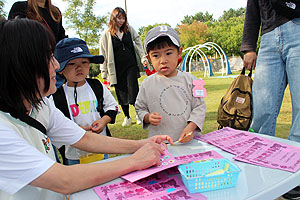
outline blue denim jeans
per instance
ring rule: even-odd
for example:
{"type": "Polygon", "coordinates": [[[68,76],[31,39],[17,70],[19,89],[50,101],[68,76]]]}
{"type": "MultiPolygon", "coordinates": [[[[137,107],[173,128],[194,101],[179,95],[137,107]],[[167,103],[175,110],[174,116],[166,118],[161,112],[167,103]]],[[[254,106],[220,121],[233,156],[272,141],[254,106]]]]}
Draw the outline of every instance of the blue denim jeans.
{"type": "Polygon", "coordinates": [[[284,94],[287,84],[289,84],[292,103],[292,124],[290,130],[289,139],[291,140],[300,142],[300,62],[300,18],[296,18],[278,27],[272,31],[265,34],[261,37],[261,40],[256,67],[253,85],[253,113],[251,127],[255,132],[275,136],[276,121],[281,107],[284,94]]]}

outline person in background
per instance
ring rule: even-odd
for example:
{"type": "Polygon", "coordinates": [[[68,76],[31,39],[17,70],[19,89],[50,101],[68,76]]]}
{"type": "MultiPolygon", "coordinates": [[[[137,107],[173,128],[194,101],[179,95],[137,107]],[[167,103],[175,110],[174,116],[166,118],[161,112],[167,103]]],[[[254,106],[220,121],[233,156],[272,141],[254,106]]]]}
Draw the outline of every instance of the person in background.
{"type": "MultiPolygon", "coordinates": [[[[300,39],[299,35],[300,29],[300,18],[294,18],[290,16],[285,16],[274,9],[270,1],[258,0],[248,0],[247,4],[241,49],[244,54],[244,66],[250,69],[255,67],[255,75],[253,85],[253,110],[252,121],[249,129],[258,133],[275,136],[276,122],[281,106],[284,94],[287,84],[289,85],[292,103],[292,122],[288,139],[295,141],[300,142],[300,78],[300,39]],[[256,55],[256,51],[259,32],[261,32],[261,40],[258,55],[256,55]]],[[[300,198],[300,186],[282,196],[287,199],[296,199],[300,198]]]]}
{"type": "MultiPolygon", "coordinates": [[[[63,112],[67,110],[68,112],[64,114],[85,130],[99,134],[111,136],[110,132],[107,126],[108,123],[114,124],[115,118],[119,111],[118,105],[115,99],[111,93],[99,80],[86,78],[89,73],[90,63],[98,64],[104,62],[104,57],[101,55],[91,55],[85,41],[78,38],[65,38],[59,42],[56,46],[54,54],[60,65],[60,69],[56,71],[61,74],[66,79],[66,83],[58,89],[56,93],[53,94],[53,99],[56,106],[59,109],[63,112]],[[103,91],[99,94],[100,98],[96,95],[98,91],[103,91]]],[[[68,165],[77,164],[87,158],[92,161],[97,161],[103,158],[100,154],[92,154],[75,148],[67,144],[65,154],[68,165]]],[[[106,159],[108,158],[108,154],[105,154],[104,157],[106,159]]]]}
{"type": "Polygon", "coordinates": [[[0,79],[0,178],[0,199],[8,199],[21,200],[25,199],[36,200],[59,200],[65,199],[65,195],[80,191],[109,181],[132,171],[145,169],[154,165],[160,165],[160,157],[164,151],[164,147],[160,144],[165,140],[173,144],[172,139],[165,135],[142,140],[128,140],[109,137],[84,130],[71,120],[65,117],[61,111],[56,108],[48,96],[56,92],[56,72],[59,68],[59,64],[53,55],[55,47],[55,39],[48,29],[36,20],[24,19],[16,19],[0,21],[0,64],[1,68],[0,79]],[[85,151],[100,153],[133,153],[130,156],[109,162],[93,164],[80,164],[68,166],[56,163],[52,143],[58,146],[68,144],[85,151]]]}
{"type": "Polygon", "coordinates": [[[148,68],[150,67],[147,61],[145,61],[143,62],[144,70],[147,76],[149,76],[157,72],[154,68],[151,70],[148,68]]]}
{"type": "MultiPolygon", "coordinates": [[[[121,8],[117,6],[112,12],[110,16],[109,29],[103,32],[100,41],[100,54],[104,55],[105,59],[104,63],[100,65],[101,74],[103,79],[110,81],[111,86],[114,86],[119,104],[121,105],[125,117],[122,126],[128,126],[131,124],[132,120],[129,113],[129,105],[134,105],[139,90],[138,79],[140,77],[139,73],[138,62],[142,63],[147,60],[145,56],[144,50],[139,36],[133,28],[129,25],[125,11],[121,8]]],[[[137,124],[141,124],[141,121],[137,118],[137,124]]]]}
{"type": "Polygon", "coordinates": [[[157,73],[147,77],[142,83],[137,98],[135,105],[139,118],[143,120],[143,128],[145,129],[149,127],[148,137],[156,135],[165,134],[169,135],[174,141],[178,140],[183,143],[190,142],[193,138],[195,133],[194,130],[198,130],[197,133],[201,131],[204,121],[206,112],[206,106],[203,95],[198,97],[193,95],[193,80],[196,80],[196,77],[189,73],[178,71],[177,66],[181,60],[182,48],[180,44],[180,40],[176,31],[168,26],[157,26],[149,31],[146,36],[144,43],[147,53],[147,57],[152,64],[157,73]]]}
{"type": "Polygon", "coordinates": [[[14,3],[11,8],[8,17],[8,19],[13,19],[17,17],[23,18],[27,18],[31,19],[36,20],[42,23],[50,30],[51,30],[55,37],[56,41],[57,42],[64,38],[66,38],[64,26],[63,28],[62,23],[62,16],[60,11],[56,6],[52,5],[51,0],[29,0],[25,1],[19,1],[14,3]]]}

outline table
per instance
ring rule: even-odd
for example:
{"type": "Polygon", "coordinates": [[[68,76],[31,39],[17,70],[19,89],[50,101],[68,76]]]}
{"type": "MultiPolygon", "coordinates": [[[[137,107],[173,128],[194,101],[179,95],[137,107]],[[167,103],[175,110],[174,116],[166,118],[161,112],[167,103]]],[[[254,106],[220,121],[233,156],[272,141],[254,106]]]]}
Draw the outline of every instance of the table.
{"type": "MultiPolygon", "coordinates": [[[[253,200],[269,200],[275,199],[300,184],[300,171],[293,173],[276,169],[267,168],[236,161],[231,158],[235,155],[226,152],[214,146],[194,139],[189,144],[181,144],[172,146],[168,145],[169,152],[174,156],[184,155],[214,150],[238,166],[241,170],[236,187],[201,193],[204,195],[210,200],[240,200],[244,199],[253,200]]],[[[92,188],[69,195],[71,200],[100,200],[92,188]]],[[[257,134],[269,139],[300,147],[300,143],[295,142],[275,137],[257,134]]],[[[101,161],[99,162],[105,162],[115,160],[129,155],[124,155],[122,156],[116,157],[101,161]]],[[[110,184],[122,181],[121,177],[105,184],[110,184]]]]}

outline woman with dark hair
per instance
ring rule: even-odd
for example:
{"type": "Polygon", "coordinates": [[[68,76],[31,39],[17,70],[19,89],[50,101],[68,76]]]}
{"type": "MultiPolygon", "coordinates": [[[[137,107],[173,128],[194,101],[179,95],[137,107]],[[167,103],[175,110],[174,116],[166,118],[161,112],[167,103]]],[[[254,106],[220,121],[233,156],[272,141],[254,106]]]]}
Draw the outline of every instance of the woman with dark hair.
{"type": "Polygon", "coordinates": [[[53,33],[57,42],[61,40],[62,39],[67,37],[65,34],[65,30],[62,25],[62,16],[60,11],[56,6],[52,5],[51,0],[28,0],[26,1],[19,1],[14,3],[9,13],[8,19],[12,19],[17,17],[22,18],[27,18],[31,19],[36,20],[46,25],[48,29],[50,29],[53,33]]]}
{"type": "MultiPolygon", "coordinates": [[[[132,120],[129,113],[129,104],[134,105],[139,89],[138,83],[139,73],[139,66],[141,66],[143,71],[142,62],[147,61],[145,54],[139,35],[136,32],[128,23],[126,12],[121,7],[117,7],[111,13],[109,24],[108,23],[109,29],[103,32],[100,41],[100,54],[105,56],[104,64],[100,64],[101,75],[104,80],[108,79],[111,85],[115,87],[115,89],[118,101],[121,106],[125,116],[122,126],[126,126],[130,125],[132,120]]],[[[137,117],[137,124],[141,124],[141,122],[137,117]]]]}
{"type": "MultiPolygon", "coordinates": [[[[19,1],[14,3],[9,13],[8,19],[21,18],[26,18],[36,20],[42,23],[43,24],[54,34],[56,42],[57,43],[62,39],[67,37],[65,34],[65,30],[62,25],[62,16],[60,11],[56,6],[52,5],[52,4],[51,0],[29,0],[25,1],[19,1]]],[[[65,146],[62,146],[62,147],[58,149],[62,157],[63,163],[66,164],[65,151],[65,146]]],[[[60,85],[62,84],[59,80],[56,85],[60,85]]]]}
{"type": "Polygon", "coordinates": [[[160,164],[160,155],[164,152],[160,144],[163,140],[167,140],[173,145],[172,139],[167,136],[159,136],[144,140],[127,140],[104,136],[84,130],[63,115],[46,96],[53,94],[56,90],[56,71],[60,67],[53,55],[55,44],[55,39],[48,29],[35,20],[23,19],[8,20],[0,21],[0,64],[1,68],[0,79],[0,186],[0,199],[19,200],[23,199],[42,200],[64,199],[64,194],[68,194],[98,185],[116,178],[132,171],[147,168],[151,166],[160,164]],[[56,163],[52,143],[58,146],[68,144],[85,151],[99,153],[134,153],[130,156],[110,162],[85,165],[80,164],[71,166],[67,166],[56,163]]]}

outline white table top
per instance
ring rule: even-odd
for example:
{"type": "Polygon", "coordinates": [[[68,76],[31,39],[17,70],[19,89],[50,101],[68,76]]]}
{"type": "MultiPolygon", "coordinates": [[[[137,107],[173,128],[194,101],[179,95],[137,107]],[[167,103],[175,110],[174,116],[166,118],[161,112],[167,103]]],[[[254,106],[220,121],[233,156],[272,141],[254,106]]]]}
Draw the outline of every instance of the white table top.
{"type": "MultiPolygon", "coordinates": [[[[249,164],[237,161],[231,158],[235,155],[226,152],[218,148],[203,142],[196,140],[194,140],[187,144],[182,144],[171,146],[168,145],[168,151],[174,156],[184,155],[214,150],[238,166],[241,170],[238,179],[236,187],[201,193],[204,195],[210,200],[240,200],[244,199],[255,200],[269,200],[275,199],[300,184],[300,171],[293,173],[276,169],[267,168],[249,164]]],[[[99,200],[100,198],[96,194],[92,188],[69,195],[71,200],[99,200]]],[[[270,139],[286,143],[291,145],[300,147],[300,143],[269,136],[261,135],[270,139]]],[[[105,184],[109,184],[119,182],[124,179],[119,178],[105,184]]],[[[100,162],[105,162],[117,159],[120,157],[116,157],[109,159],[100,162]]]]}

